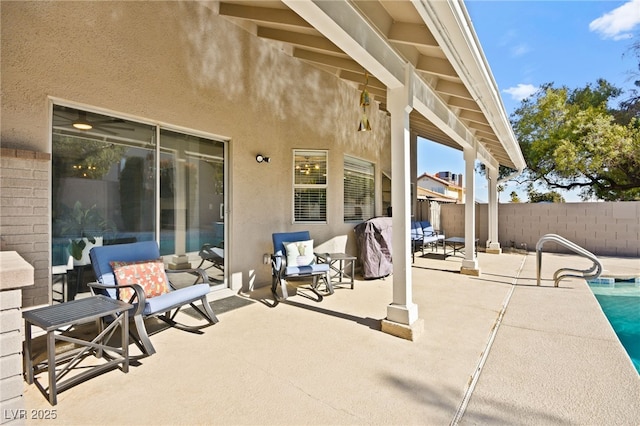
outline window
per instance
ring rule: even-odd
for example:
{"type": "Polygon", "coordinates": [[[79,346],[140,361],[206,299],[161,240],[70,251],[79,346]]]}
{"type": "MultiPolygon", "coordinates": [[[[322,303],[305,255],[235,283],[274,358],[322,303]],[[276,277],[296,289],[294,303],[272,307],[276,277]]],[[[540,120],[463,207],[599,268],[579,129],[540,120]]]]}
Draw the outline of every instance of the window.
{"type": "Polygon", "coordinates": [[[73,241],[88,237],[103,245],[139,241],[158,240],[162,255],[181,254],[198,251],[205,242],[220,248],[224,248],[224,172],[225,142],[218,140],[174,131],[151,124],[146,124],[58,105],[53,105],[52,150],[52,253],[63,257],[73,241]]]}
{"type": "Polygon", "coordinates": [[[344,222],[356,221],[360,222],[373,217],[375,210],[375,182],[374,167],[372,163],[351,157],[345,155],[344,162],[344,222]]]}
{"type": "Polygon", "coordinates": [[[293,180],[294,186],[294,222],[326,222],[327,165],[328,151],[294,150],[294,176],[293,180]]]}

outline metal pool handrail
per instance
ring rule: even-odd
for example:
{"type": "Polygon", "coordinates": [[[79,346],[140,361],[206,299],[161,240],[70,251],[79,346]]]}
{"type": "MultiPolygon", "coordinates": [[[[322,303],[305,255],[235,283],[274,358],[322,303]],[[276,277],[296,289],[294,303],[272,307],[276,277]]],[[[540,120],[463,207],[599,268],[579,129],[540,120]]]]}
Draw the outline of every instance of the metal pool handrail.
{"type": "Polygon", "coordinates": [[[561,236],[554,234],[546,234],[539,239],[536,245],[537,275],[537,285],[540,286],[541,278],[542,254],[542,248],[545,242],[551,241],[563,246],[577,254],[590,260],[593,262],[593,266],[587,269],[562,268],[557,270],[553,275],[554,281],[554,286],[558,287],[559,281],[564,278],[571,277],[575,277],[587,279],[595,279],[601,275],[603,268],[601,263],[594,254],[561,236]],[[581,273],[579,275],[572,273],[581,273]]]}

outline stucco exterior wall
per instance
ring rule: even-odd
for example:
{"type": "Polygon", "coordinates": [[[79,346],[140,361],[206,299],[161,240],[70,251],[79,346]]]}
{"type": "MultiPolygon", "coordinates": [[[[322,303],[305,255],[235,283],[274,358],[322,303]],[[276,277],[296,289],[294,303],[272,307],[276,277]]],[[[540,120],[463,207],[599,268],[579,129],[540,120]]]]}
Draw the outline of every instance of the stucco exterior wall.
{"type": "MultiPolygon", "coordinates": [[[[227,215],[230,237],[226,245],[226,262],[234,286],[248,288],[270,282],[270,269],[262,263],[263,253],[271,252],[271,232],[308,229],[319,243],[337,236],[348,236],[348,247],[355,249],[352,224],[342,222],[342,174],[344,153],[375,162],[379,186],[381,170],[390,170],[388,117],[374,105],[371,114],[372,132],[357,133],[359,91],[336,78],[286,54],[278,46],[262,40],[217,15],[211,3],[185,2],[83,2],[26,2],[1,2],[1,78],[2,94],[0,140],[2,147],[50,153],[51,101],[55,101],[217,136],[229,141],[229,209],[227,215]],[[328,223],[320,225],[292,225],[292,152],[294,148],[329,149],[328,223]],[[271,157],[271,163],[258,164],[254,159],[257,152],[271,157]]],[[[378,187],[376,205],[381,215],[380,188],[378,187]]],[[[28,259],[30,253],[19,253],[28,259]]]]}
{"type": "MultiPolygon", "coordinates": [[[[602,203],[520,203],[500,204],[498,210],[498,230],[499,240],[502,247],[513,247],[534,250],[537,242],[541,236],[550,233],[557,234],[581,246],[597,255],[640,257],[640,202],[604,202],[602,203]]],[[[441,205],[441,216],[442,226],[447,236],[464,236],[464,205],[441,205]]],[[[486,204],[476,204],[476,235],[483,247],[488,237],[488,210],[486,204]]],[[[565,252],[563,248],[547,242],[544,247],[545,251],[565,252]]]]}

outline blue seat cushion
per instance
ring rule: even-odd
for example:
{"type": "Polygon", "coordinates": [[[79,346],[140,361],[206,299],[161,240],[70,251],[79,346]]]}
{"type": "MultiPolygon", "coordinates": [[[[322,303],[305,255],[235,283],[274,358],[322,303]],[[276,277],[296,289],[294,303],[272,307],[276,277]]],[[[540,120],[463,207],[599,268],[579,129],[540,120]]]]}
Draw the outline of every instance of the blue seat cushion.
{"type": "Polygon", "coordinates": [[[422,240],[423,238],[423,230],[419,222],[411,222],[411,240],[418,241],[422,240]]]}
{"type": "Polygon", "coordinates": [[[210,291],[210,287],[209,284],[204,283],[190,286],[171,291],[162,295],[147,299],[146,298],[145,308],[143,313],[145,316],[165,312],[175,307],[196,301],[207,295],[210,291]]]}
{"type": "Polygon", "coordinates": [[[434,234],[429,235],[425,234],[423,241],[424,245],[425,244],[436,242],[439,240],[438,236],[434,234]]]}
{"type": "Polygon", "coordinates": [[[325,263],[321,263],[319,264],[314,264],[301,266],[295,265],[291,266],[287,266],[285,270],[285,276],[307,275],[312,274],[320,274],[325,273],[329,271],[329,264],[325,263]]]}

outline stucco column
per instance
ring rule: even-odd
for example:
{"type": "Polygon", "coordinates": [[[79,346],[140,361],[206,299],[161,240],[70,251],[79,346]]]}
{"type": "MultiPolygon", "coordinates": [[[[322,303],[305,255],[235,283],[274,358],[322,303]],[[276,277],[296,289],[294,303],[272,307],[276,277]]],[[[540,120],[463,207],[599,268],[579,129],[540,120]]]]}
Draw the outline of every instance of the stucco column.
{"type": "Polygon", "coordinates": [[[498,181],[498,169],[490,167],[492,168],[487,167],[488,195],[488,239],[485,252],[493,254],[501,254],[501,248],[498,239],[498,210],[499,206],[497,193],[498,181]]]}
{"type": "Polygon", "coordinates": [[[463,274],[478,276],[480,272],[475,252],[475,241],[476,237],[475,222],[475,169],[476,149],[464,149],[465,173],[465,241],[465,259],[463,260],[460,272],[463,274]]]}
{"type": "Polygon", "coordinates": [[[409,114],[411,110],[409,84],[403,87],[394,89],[388,89],[387,98],[387,106],[391,116],[391,134],[392,206],[393,210],[392,221],[393,285],[393,301],[387,308],[387,318],[382,321],[382,331],[411,340],[416,340],[424,329],[424,322],[418,318],[418,307],[412,300],[411,250],[410,245],[410,222],[411,208],[410,185],[412,181],[411,176],[410,152],[411,140],[409,122],[409,114]]]}

